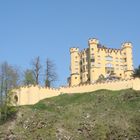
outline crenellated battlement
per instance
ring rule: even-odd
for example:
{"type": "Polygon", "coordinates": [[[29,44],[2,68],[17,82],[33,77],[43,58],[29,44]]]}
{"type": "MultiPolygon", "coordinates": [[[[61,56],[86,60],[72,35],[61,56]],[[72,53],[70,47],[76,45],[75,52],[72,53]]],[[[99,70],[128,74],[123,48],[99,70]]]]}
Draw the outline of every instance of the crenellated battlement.
{"type": "Polygon", "coordinates": [[[47,89],[51,90],[55,90],[59,88],[56,88],[48,87],[37,85],[30,85],[26,86],[21,86],[16,89],[26,89],[35,88],[49,90],[47,89]]]}
{"type": "Polygon", "coordinates": [[[89,46],[91,44],[99,44],[99,40],[94,38],[90,39],[88,41],[89,46]]]}
{"type": "MultiPolygon", "coordinates": [[[[118,83],[127,82],[135,80],[134,78],[130,79],[126,79],[114,80],[110,81],[112,80],[108,81],[104,81],[92,83],[88,83],[77,85],[71,86],[71,88],[78,87],[78,88],[81,87],[86,86],[84,87],[94,85],[99,85],[99,86],[103,84],[108,85],[106,84],[118,83]]],[[[69,88],[69,86],[68,86],[64,88],[69,88]]]]}
{"type": "Polygon", "coordinates": [[[112,48],[102,47],[98,47],[98,52],[103,51],[105,51],[105,53],[115,53],[116,54],[121,52],[123,50],[119,49],[112,48]]]}
{"type": "Polygon", "coordinates": [[[126,47],[132,48],[132,43],[130,42],[126,42],[124,43],[123,43],[121,47],[124,48],[128,48],[126,47]]]}
{"type": "Polygon", "coordinates": [[[74,48],[70,48],[70,53],[77,52],[79,52],[79,48],[77,47],[72,47],[74,48]]]}

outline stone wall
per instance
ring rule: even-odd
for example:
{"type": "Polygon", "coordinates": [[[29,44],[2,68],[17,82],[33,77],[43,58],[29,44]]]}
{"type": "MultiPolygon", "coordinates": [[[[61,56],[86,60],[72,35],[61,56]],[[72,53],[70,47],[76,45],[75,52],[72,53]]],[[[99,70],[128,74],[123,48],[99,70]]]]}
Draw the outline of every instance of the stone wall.
{"type": "Polygon", "coordinates": [[[29,105],[34,104],[38,102],[43,99],[52,97],[57,96],[61,94],[68,93],[66,94],[79,93],[84,93],[98,90],[102,89],[113,90],[118,90],[127,89],[131,88],[135,90],[140,90],[140,79],[136,78],[136,79],[125,80],[115,81],[109,81],[107,82],[90,84],[78,86],[66,87],[61,87],[57,89],[52,88],[48,88],[37,86],[20,87],[19,89],[14,89],[13,92],[13,97],[12,95],[13,100],[17,100],[13,102],[17,105],[29,105]]]}

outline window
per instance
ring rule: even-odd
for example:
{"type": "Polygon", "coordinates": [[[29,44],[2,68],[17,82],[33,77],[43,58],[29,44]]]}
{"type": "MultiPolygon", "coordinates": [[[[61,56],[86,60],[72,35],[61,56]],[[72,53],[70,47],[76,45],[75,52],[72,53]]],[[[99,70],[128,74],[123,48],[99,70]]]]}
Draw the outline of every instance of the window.
{"type": "Polygon", "coordinates": [[[116,57],[115,61],[118,62],[118,57],[116,57]]]}
{"type": "Polygon", "coordinates": [[[91,62],[95,62],[95,58],[94,60],[92,57],[91,62]]]}
{"type": "Polygon", "coordinates": [[[124,70],[127,70],[127,65],[124,65],[124,70]]]}
{"type": "Polygon", "coordinates": [[[91,58],[94,58],[94,54],[91,54],[91,58]]]}
{"type": "Polygon", "coordinates": [[[101,67],[101,64],[99,63],[98,62],[97,67],[101,67]]]}
{"type": "Polygon", "coordinates": [[[92,62],[91,67],[94,67],[94,64],[92,62]]]}
{"type": "Polygon", "coordinates": [[[112,61],[113,60],[112,56],[106,56],[106,61],[112,61]]]}
{"type": "Polygon", "coordinates": [[[122,65],[120,65],[122,71],[123,69],[124,71],[124,66],[122,65]]]}
{"type": "Polygon", "coordinates": [[[111,63],[107,63],[109,64],[106,64],[105,71],[107,75],[105,76],[108,76],[112,73],[114,73],[114,69],[112,64],[111,63]]]}
{"type": "Polygon", "coordinates": [[[107,66],[105,67],[111,68],[114,66],[110,63],[109,63],[105,65],[107,66]]]}
{"type": "Polygon", "coordinates": [[[119,65],[117,63],[115,67],[117,67],[114,69],[119,70],[119,65]]]}
{"type": "Polygon", "coordinates": [[[120,58],[120,62],[123,62],[123,60],[124,59],[120,58]]]}
{"type": "Polygon", "coordinates": [[[83,66],[84,72],[87,70],[87,65],[85,65],[83,66]]]}
{"type": "Polygon", "coordinates": [[[126,62],[125,59],[121,58],[120,57],[120,62],[126,62]]]}
{"type": "Polygon", "coordinates": [[[83,64],[83,72],[85,72],[85,66],[83,64]]]}
{"type": "Polygon", "coordinates": [[[75,61],[75,66],[79,66],[79,62],[77,61],[75,61]]]}

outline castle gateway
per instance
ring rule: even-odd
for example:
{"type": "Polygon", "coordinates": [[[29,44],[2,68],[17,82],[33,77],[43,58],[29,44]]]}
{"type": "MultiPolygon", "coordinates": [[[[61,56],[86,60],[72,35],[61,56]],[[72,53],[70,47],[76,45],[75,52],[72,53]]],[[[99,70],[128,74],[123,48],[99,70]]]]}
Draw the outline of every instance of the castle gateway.
{"type": "Polygon", "coordinates": [[[89,39],[88,44],[89,47],[88,48],[83,50],[84,51],[79,51],[79,48],[70,48],[71,62],[70,68],[71,74],[70,78],[69,79],[69,85],[72,86],[87,83],[93,83],[97,81],[100,77],[108,78],[112,77],[120,79],[130,79],[133,72],[133,68],[132,49],[132,45],[130,42],[126,42],[122,44],[121,49],[108,48],[104,46],[101,45],[97,39],[89,39]]]}

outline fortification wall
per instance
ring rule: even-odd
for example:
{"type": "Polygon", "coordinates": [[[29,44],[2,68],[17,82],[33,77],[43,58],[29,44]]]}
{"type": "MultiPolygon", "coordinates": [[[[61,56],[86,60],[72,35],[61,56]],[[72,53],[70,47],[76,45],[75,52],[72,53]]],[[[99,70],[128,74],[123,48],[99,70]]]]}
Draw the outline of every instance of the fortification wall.
{"type": "Polygon", "coordinates": [[[15,90],[14,93],[13,100],[15,100],[15,94],[18,98],[18,99],[16,103],[14,102],[15,104],[20,105],[29,105],[34,104],[43,99],[52,97],[57,96],[61,93],[60,92],[59,89],[48,88],[37,86],[30,86],[26,87],[20,87],[20,88],[15,90]]]}
{"type": "Polygon", "coordinates": [[[110,81],[102,83],[97,83],[84,85],[78,86],[69,87],[61,88],[60,89],[62,93],[80,93],[89,92],[102,89],[115,90],[119,90],[124,89],[133,88],[133,80],[124,81],[126,80],[122,81],[110,81]]]}
{"type": "Polygon", "coordinates": [[[16,105],[29,105],[34,104],[43,99],[52,97],[57,96],[61,94],[68,93],[66,94],[79,93],[84,93],[98,90],[102,89],[113,90],[118,90],[127,89],[131,88],[135,90],[140,90],[140,79],[136,78],[138,79],[125,80],[117,81],[110,81],[102,83],[89,84],[85,85],[69,87],[61,87],[57,89],[41,87],[39,86],[35,86],[21,87],[18,89],[13,90],[14,94],[13,95],[13,100],[17,99],[16,105]]]}

